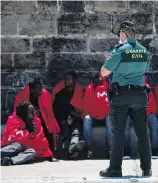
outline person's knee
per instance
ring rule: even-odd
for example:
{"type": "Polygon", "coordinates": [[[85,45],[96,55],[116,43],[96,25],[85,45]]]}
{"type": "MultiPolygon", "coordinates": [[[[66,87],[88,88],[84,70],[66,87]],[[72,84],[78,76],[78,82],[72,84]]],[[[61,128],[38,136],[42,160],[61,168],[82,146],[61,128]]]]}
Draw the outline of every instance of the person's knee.
{"type": "Polygon", "coordinates": [[[22,145],[18,142],[12,142],[11,145],[17,146],[21,146],[22,145]]]}
{"type": "Polygon", "coordinates": [[[87,122],[91,121],[91,116],[90,115],[86,115],[84,119],[85,122],[89,121],[87,122]]]}
{"type": "Polygon", "coordinates": [[[19,143],[18,142],[14,142],[10,144],[11,146],[17,149],[17,151],[19,151],[23,150],[23,146],[19,143]]]}
{"type": "Polygon", "coordinates": [[[149,127],[153,129],[157,129],[157,126],[158,122],[156,116],[153,115],[148,118],[149,123],[149,127]]]}
{"type": "Polygon", "coordinates": [[[156,130],[157,128],[157,123],[156,123],[153,121],[149,123],[149,128],[153,130],[156,130]]]}
{"type": "Polygon", "coordinates": [[[30,148],[29,148],[25,150],[25,154],[32,154],[30,155],[34,156],[36,155],[36,151],[34,149],[30,148]]]}
{"type": "Polygon", "coordinates": [[[86,117],[85,115],[84,122],[84,129],[90,128],[92,125],[92,120],[90,116],[88,114],[86,117]]]}

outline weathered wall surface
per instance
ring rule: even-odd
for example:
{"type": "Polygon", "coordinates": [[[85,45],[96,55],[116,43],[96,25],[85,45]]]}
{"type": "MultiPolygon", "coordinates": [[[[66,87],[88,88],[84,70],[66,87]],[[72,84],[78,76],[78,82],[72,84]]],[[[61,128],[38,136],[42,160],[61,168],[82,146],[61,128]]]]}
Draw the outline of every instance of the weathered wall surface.
{"type": "Polygon", "coordinates": [[[80,1],[73,2],[73,1],[35,1],[20,2],[12,1],[1,1],[1,15],[2,19],[1,23],[2,29],[2,37],[1,42],[2,46],[1,65],[1,82],[2,88],[1,93],[2,99],[1,103],[2,119],[3,123],[12,110],[15,96],[19,90],[23,87],[36,75],[40,76],[45,87],[51,90],[52,86],[63,77],[64,73],[70,69],[74,69],[78,72],[81,83],[85,86],[89,83],[91,77],[94,71],[99,70],[107,56],[111,47],[117,43],[118,38],[112,33],[121,21],[129,19],[136,23],[138,36],[140,40],[148,49],[150,53],[151,65],[151,70],[158,70],[158,2],[145,1],[141,2],[127,1],[110,2],[80,1]]]}

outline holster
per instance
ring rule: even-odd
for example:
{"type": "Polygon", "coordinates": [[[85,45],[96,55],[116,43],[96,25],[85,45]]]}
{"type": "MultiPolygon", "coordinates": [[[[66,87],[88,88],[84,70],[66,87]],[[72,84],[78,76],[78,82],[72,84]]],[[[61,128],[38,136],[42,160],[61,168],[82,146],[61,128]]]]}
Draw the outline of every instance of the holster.
{"type": "Polygon", "coordinates": [[[109,88],[108,87],[107,92],[108,101],[111,102],[112,98],[112,90],[113,89],[109,88]]]}
{"type": "Polygon", "coordinates": [[[107,90],[108,101],[111,102],[113,96],[118,95],[120,94],[119,90],[119,86],[118,83],[114,83],[110,86],[109,87],[107,90]]]}
{"type": "Polygon", "coordinates": [[[116,82],[112,84],[112,93],[117,96],[118,95],[120,95],[119,86],[120,85],[116,82]]]}

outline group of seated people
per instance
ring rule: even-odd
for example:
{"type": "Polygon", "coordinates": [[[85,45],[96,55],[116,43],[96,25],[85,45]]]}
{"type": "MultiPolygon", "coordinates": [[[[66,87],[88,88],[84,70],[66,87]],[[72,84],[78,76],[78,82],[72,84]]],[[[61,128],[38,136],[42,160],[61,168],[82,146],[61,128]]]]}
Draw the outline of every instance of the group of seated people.
{"type": "MultiPolygon", "coordinates": [[[[79,82],[77,74],[74,71],[66,72],[65,78],[54,87],[51,94],[45,89],[43,87],[39,78],[35,78],[33,82],[31,82],[24,89],[20,91],[16,97],[14,105],[14,110],[11,116],[9,116],[1,143],[1,165],[3,166],[16,165],[31,162],[35,160],[44,158],[51,162],[55,162],[59,159],[74,159],[78,158],[83,150],[86,152],[85,158],[92,158],[93,156],[92,132],[93,126],[93,122],[103,120],[105,121],[106,134],[106,138],[108,150],[108,157],[110,158],[112,131],[111,133],[109,114],[110,110],[110,106],[108,101],[107,90],[110,80],[101,76],[99,73],[96,73],[88,87],[84,90],[79,82]]],[[[156,115],[156,103],[154,95],[151,91],[150,87],[146,82],[146,90],[148,94],[148,100],[149,102],[147,112],[151,139],[152,153],[153,157],[158,155],[158,119],[156,115]]],[[[133,122],[128,117],[125,132],[125,141],[124,156],[130,156],[131,149],[130,148],[130,127],[133,122]]]]}

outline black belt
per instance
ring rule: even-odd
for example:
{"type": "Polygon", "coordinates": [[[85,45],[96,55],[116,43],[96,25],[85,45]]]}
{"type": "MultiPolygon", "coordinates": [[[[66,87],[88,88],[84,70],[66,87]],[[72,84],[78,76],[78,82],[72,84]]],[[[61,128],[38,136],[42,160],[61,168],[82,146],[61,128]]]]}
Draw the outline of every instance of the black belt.
{"type": "Polygon", "coordinates": [[[127,85],[123,86],[120,86],[118,87],[119,91],[126,91],[139,90],[145,90],[145,87],[141,86],[133,85],[127,85]]]}

